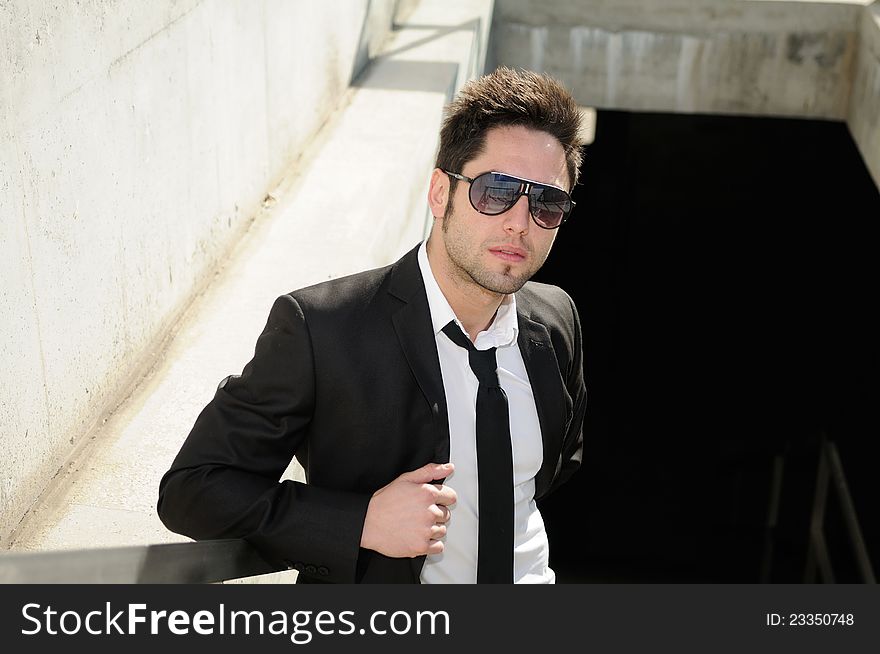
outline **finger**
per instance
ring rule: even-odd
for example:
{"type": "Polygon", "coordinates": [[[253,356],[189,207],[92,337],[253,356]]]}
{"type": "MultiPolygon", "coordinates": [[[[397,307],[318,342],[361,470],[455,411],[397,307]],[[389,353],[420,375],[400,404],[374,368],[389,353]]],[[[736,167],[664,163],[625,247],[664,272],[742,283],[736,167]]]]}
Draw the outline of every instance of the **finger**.
{"type": "Polygon", "coordinates": [[[429,463],[415,470],[404,473],[398,478],[416,483],[426,484],[438,479],[442,479],[452,473],[454,467],[452,463],[441,464],[435,463],[429,463]]]}
{"type": "Polygon", "coordinates": [[[446,536],[447,531],[447,527],[443,524],[440,524],[432,526],[430,536],[431,540],[438,540],[446,536]]]}
{"type": "Polygon", "coordinates": [[[446,505],[446,506],[455,504],[457,500],[457,495],[454,489],[447,486],[442,486],[437,491],[434,497],[434,502],[439,505],[446,505]]]}
{"type": "Polygon", "coordinates": [[[428,507],[428,510],[431,516],[431,520],[432,524],[443,523],[448,520],[447,514],[449,510],[444,507],[433,504],[428,507]]]}
{"type": "Polygon", "coordinates": [[[425,554],[434,555],[443,553],[444,549],[444,545],[443,541],[439,540],[430,540],[425,554]]]}
{"type": "Polygon", "coordinates": [[[451,511],[446,507],[442,505],[433,505],[430,507],[430,511],[433,516],[436,523],[444,523],[448,522],[451,516],[451,511]]]}

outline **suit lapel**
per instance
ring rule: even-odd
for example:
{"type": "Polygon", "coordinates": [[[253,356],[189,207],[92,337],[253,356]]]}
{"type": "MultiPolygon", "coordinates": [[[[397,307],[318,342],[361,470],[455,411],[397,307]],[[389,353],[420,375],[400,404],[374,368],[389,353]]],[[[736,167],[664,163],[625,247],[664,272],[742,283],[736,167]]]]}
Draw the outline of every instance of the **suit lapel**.
{"type": "MultiPolygon", "coordinates": [[[[409,366],[430,408],[433,421],[435,438],[433,462],[442,463],[449,461],[450,449],[447,407],[435,337],[425,290],[417,258],[418,246],[394,264],[391,274],[389,293],[404,303],[391,316],[393,326],[409,366]]],[[[414,582],[418,583],[426,556],[409,559],[414,582]]]]}
{"type": "Polygon", "coordinates": [[[538,415],[543,444],[543,463],[536,477],[535,497],[540,498],[549,488],[555,475],[563,439],[567,409],[564,398],[566,393],[560,373],[559,366],[547,328],[542,324],[531,319],[528,302],[523,293],[518,293],[517,300],[519,332],[518,343],[530,381],[538,415]]]}
{"type": "Polygon", "coordinates": [[[435,428],[434,461],[440,463],[449,461],[449,436],[447,408],[435,338],[425,291],[418,265],[416,248],[399,260],[392,270],[389,292],[404,302],[391,316],[395,331],[410,368],[430,408],[435,428]]]}

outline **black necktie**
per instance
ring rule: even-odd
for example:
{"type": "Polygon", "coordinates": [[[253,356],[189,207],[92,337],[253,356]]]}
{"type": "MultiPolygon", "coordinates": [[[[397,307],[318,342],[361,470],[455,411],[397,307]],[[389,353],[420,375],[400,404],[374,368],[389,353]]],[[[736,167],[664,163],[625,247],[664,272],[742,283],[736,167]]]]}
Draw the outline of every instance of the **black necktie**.
{"type": "Polygon", "coordinates": [[[479,383],[476,402],[476,437],[479,515],[477,583],[513,583],[514,516],[513,485],[513,468],[507,397],[498,380],[495,348],[478,351],[453,320],[441,330],[457,345],[467,350],[470,366],[479,383]]]}

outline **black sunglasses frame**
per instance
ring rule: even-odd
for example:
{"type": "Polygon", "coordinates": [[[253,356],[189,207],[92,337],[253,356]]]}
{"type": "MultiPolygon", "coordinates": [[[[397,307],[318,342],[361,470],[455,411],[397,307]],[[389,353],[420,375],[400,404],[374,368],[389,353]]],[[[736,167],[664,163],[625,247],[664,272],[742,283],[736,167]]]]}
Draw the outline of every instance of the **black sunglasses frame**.
{"type": "Polygon", "coordinates": [[[511,174],[498,171],[487,171],[479,174],[472,178],[458,173],[440,169],[445,174],[458,180],[472,184],[480,177],[491,174],[504,176],[520,182],[521,188],[514,201],[508,207],[497,213],[488,213],[479,209],[474,203],[469,190],[468,198],[472,207],[481,214],[493,216],[500,215],[514,207],[520,196],[526,196],[529,202],[529,212],[534,223],[541,228],[549,230],[557,229],[566,222],[568,218],[573,211],[576,204],[569,193],[560,187],[516,176],[511,174]],[[533,187],[544,188],[550,188],[561,191],[567,196],[571,206],[568,212],[564,212],[559,223],[553,226],[547,226],[540,223],[536,218],[532,209],[532,199],[530,192],[533,187]]]}

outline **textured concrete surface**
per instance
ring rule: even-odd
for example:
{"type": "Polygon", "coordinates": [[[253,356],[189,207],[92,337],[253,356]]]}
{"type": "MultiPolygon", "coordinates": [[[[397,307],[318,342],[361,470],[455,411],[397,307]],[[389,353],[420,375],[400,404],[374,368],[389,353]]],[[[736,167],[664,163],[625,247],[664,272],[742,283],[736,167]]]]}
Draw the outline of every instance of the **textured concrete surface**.
{"type": "Polygon", "coordinates": [[[581,104],[603,108],[680,112],[739,113],[845,119],[858,40],[859,20],[865,0],[850,2],[816,2],[733,0],[667,0],[659,3],[634,0],[586,0],[576,3],[559,0],[499,0],[493,35],[493,61],[550,72],[569,84],[581,104]]]}
{"type": "MultiPolygon", "coordinates": [[[[152,543],[183,540],[165,530],[154,513],[158,484],[202,407],[210,400],[221,378],[240,371],[250,357],[274,299],[284,292],[322,280],[391,262],[425,236],[428,216],[425,196],[436,147],[443,106],[462,82],[482,69],[492,0],[454,0],[440,4],[426,1],[412,4],[385,47],[348,92],[345,100],[275,190],[234,252],[176,326],[174,335],[149,374],[76,456],[20,528],[11,547],[18,550],[60,549],[152,543]]],[[[302,479],[302,470],[293,464],[287,474],[302,479]]]]}
{"type": "Polygon", "coordinates": [[[875,2],[863,12],[860,27],[860,38],[855,69],[848,121],[849,128],[876,183],[880,187],[880,2],[875,2]]]}
{"type": "Polygon", "coordinates": [[[374,55],[388,34],[394,0],[261,0],[254,2],[187,0],[40,3],[15,0],[0,3],[0,312],[0,366],[7,380],[0,385],[0,427],[4,450],[0,462],[0,544],[86,434],[123,399],[120,390],[131,386],[180,314],[250,222],[271,185],[316,133],[348,89],[353,74],[374,55]]]}

